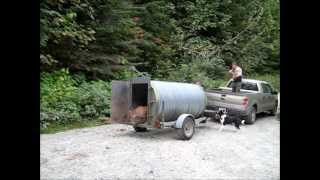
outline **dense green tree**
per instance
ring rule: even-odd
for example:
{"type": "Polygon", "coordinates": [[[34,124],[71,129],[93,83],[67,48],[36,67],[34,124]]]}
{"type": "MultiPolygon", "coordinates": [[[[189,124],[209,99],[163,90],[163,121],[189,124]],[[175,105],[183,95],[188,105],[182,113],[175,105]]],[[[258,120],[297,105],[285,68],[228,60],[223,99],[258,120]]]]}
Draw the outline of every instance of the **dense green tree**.
{"type": "Polygon", "coordinates": [[[279,0],[273,0],[177,0],[99,0],[95,1],[81,0],[41,0],[40,5],[40,59],[42,71],[48,71],[65,67],[69,68],[72,72],[82,72],[91,78],[109,79],[116,78],[120,72],[132,71],[138,73],[143,72],[155,78],[165,79],[169,77],[172,72],[180,69],[182,64],[196,68],[189,71],[192,72],[203,71],[208,78],[218,79],[232,61],[236,61],[243,67],[246,74],[255,73],[267,73],[279,70],[279,0]]]}

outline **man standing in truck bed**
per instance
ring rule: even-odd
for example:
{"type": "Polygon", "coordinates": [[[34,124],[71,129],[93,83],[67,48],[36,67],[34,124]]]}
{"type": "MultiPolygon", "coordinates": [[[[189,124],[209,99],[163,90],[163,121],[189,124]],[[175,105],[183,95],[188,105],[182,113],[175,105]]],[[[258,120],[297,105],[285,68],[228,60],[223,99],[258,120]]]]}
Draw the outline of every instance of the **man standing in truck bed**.
{"type": "Polygon", "coordinates": [[[236,92],[239,93],[240,91],[242,79],[242,69],[238,66],[237,65],[234,61],[232,64],[231,70],[228,71],[232,74],[233,81],[232,84],[232,92],[236,92]]]}

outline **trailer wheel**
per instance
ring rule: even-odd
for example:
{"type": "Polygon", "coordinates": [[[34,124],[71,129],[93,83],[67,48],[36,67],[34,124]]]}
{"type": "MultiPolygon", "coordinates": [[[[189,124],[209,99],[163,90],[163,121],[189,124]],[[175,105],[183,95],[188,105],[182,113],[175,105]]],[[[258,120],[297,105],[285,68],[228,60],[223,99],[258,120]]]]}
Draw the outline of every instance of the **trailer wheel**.
{"type": "Polygon", "coordinates": [[[146,132],[147,130],[147,128],[143,127],[134,126],[134,130],[137,132],[146,132]]]}
{"type": "Polygon", "coordinates": [[[190,117],[186,117],[184,120],[181,128],[177,129],[177,133],[180,139],[185,140],[187,140],[191,139],[194,133],[195,129],[195,124],[194,120],[190,117]]]}

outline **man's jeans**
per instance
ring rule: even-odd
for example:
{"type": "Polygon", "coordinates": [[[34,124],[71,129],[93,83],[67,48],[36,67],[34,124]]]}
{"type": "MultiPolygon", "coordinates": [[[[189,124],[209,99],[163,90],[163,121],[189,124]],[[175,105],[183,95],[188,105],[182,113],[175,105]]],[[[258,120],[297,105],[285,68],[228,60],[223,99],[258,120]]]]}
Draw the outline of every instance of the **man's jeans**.
{"type": "Polygon", "coordinates": [[[232,82],[232,92],[234,92],[239,93],[240,91],[241,86],[241,82],[232,82]]]}

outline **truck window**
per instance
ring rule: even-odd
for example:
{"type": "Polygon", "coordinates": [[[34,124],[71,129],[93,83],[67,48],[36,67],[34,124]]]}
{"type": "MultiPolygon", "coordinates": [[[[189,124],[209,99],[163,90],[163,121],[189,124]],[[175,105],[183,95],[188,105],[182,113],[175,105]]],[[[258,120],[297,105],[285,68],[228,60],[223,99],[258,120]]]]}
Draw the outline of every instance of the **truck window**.
{"type": "Polygon", "coordinates": [[[270,85],[263,83],[261,83],[262,89],[264,94],[265,93],[271,93],[272,91],[272,89],[270,85]]]}
{"type": "MultiPolygon", "coordinates": [[[[242,82],[241,87],[241,89],[245,90],[258,91],[258,88],[257,83],[246,82],[242,82]]],[[[229,88],[232,88],[232,83],[231,81],[228,85],[229,88]]]]}
{"type": "Polygon", "coordinates": [[[243,84],[242,82],[241,89],[254,91],[258,91],[257,83],[252,83],[244,82],[243,84]]]}
{"type": "Polygon", "coordinates": [[[265,84],[268,89],[269,92],[272,93],[273,89],[269,84],[265,84]]]}

